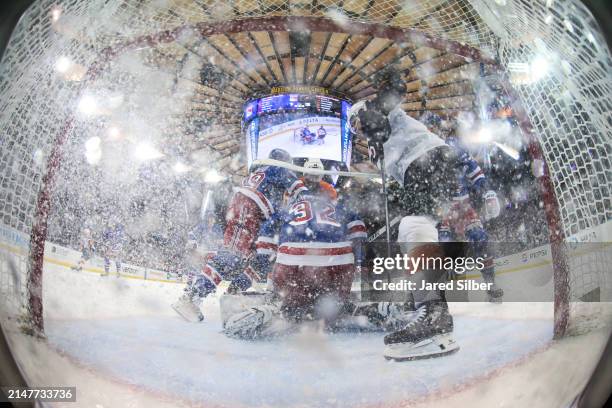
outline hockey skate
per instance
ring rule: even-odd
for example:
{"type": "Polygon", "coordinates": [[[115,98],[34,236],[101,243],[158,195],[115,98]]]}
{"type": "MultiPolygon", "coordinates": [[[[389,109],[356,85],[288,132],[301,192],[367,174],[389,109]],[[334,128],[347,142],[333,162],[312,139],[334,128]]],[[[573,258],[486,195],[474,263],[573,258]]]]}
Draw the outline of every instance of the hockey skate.
{"type": "Polygon", "coordinates": [[[494,282],[490,290],[487,291],[487,298],[488,302],[493,303],[502,303],[502,300],[504,292],[503,289],[499,288],[494,282]]]}
{"type": "Polygon", "coordinates": [[[403,361],[437,357],[453,353],[459,350],[459,346],[455,341],[452,334],[453,328],[453,320],[445,301],[430,301],[421,305],[414,314],[413,318],[403,329],[386,336],[384,340],[385,345],[384,356],[387,360],[403,361]]]}
{"type": "Polygon", "coordinates": [[[411,302],[400,303],[384,302],[375,302],[373,303],[366,303],[354,305],[352,312],[349,310],[350,315],[341,318],[336,325],[338,329],[384,330],[387,331],[393,331],[398,330],[410,322],[414,313],[414,304],[411,302]]]}
{"type": "Polygon", "coordinates": [[[193,297],[186,293],[179,298],[178,301],[170,306],[184,319],[189,322],[197,323],[203,321],[204,317],[196,301],[193,300],[193,297]]]}

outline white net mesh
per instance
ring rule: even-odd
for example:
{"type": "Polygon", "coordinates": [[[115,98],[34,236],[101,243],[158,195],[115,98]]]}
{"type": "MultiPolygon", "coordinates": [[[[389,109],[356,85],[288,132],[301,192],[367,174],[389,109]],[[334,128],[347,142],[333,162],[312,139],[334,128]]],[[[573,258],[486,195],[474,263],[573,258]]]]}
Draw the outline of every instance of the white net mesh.
{"type": "MultiPolygon", "coordinates": [[[[435,38],[457,41],[498,57],[502,70],[533,64],[539,57],[549,61],[550,68],[544,77],[534,78],[534,72],[514,82],[515,91],[525,109],[549,167],[561,218],[560,224],[551,227],[561,229],[566,237],[578,235],[585,240],[609,240],[603,227],[612,217],[609,156],[612,134],[610,101],[612,78],[610,53],[590,12],[578,1],[459,0],[403,1],[390,0],[366,1],[249,0],[228,2],[168,0],[141,1],[123,0],[45,0],[34,3],[22,18],[11,39],[0,66],[0,121],[3,139],[0,149],[0,216],[2,220],[0,282],[4,310],[17,313],[26,303],[27,269],[30,233],[37,213],[36,201],[49,168],[48,157],[59,139],[105,125],[99,122],[74,124],[66,134],[61,130],[70,124],[82,91],[86,89],[115,89],[119,87],[137,99],[162,98],[168,77],[159,67],[152,69],[160,81],[147,78],[146,50],[156,45],[154,38],[139,44],[143,54],[142,62],[134,66],[119,63],[110,67],[99,62],[119,61],[123,45],[140,36],[203,22],[212,23],[257,17],[293,15],[330,18],[339,23],[362,22],[421,31],[435,38]],[[68,56],[80,70],[59,70],[59,56],[68,56]],[[84,73],[88,68],[96,76],[94,81],[84,73]],[[589,233],[599,227],[599,236],[589,233]]],[[[601,293],[611,293],[603,256],[573,265],[570,283],[572,298],[579,298],[599,286],[601,293]]],[[[183,93],[191,93],[188,85],[183,93]]],[[[511,80],[515,73],[507,72],[511,80]]]]}
{"type": "MultiPolygon", "coordinates": [[[[526,78],[514,87],[533,127],[533,133],[537,136],[550,171],[562,223],[550,227],[561,229],[566,239],[584,242],[610,240],[608,223],[612,218],[610,187],[611,173],[609,158],[612,136],[611,107],[612,69],[610,52],[589,11],[579,2],[512,1],[501,7],[496,3],[473,0],[472,4],[478,9],[486,10],[485,17],[499,38],[500,66],[510,67],[519,63],[533,64],[535,60],[546,61],[546,66],[539,66],[539,70],[546,70],[546,76],[526,78]]],[[[587,247],[583,254],[573,250],[569,258],[569,284],[571,305],[569,332],[580,331],[580,324],[585,322],[586,318],[576,316],[581,305],[574,303],[596,294],[598,301],[612,301],[612,289],[607,266],[611,260],[609,250],[587,247]]]]}

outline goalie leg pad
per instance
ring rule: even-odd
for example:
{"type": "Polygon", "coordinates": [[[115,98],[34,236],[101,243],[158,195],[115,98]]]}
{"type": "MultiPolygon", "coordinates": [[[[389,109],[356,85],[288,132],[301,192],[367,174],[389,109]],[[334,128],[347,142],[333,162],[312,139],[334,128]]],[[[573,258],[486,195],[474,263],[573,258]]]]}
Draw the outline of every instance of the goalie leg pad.
{"type": "Polygon", "coordinates": [[[416,342],[410,342],[389,344],[385,346],[384,356],[387,360],[402,361],[406,361],[424,359],[445,356],[459,351],[459,346],[454,339],[451,332],[438,335],[416,342]]]}
{"type": "Polygon", "coordinates": [[[225,324],[224,332],[228,337],[251,340],[261,337],[264,330],[272,321],[274,317],[279,315],[279,308],[273,305],[261,305],[246,311],[238,313],[230,317],[225,324]]]}
{"type": "Polygon", "coordinates": [[[241,292],[233,294],[225,294],[221,296],[219,301],[221,318],[224,328],[230,317],[243,312],[250,311],[253,307],[257,307],[269,304],[272,296],[270,293],[252,291],[254,292],[241,292]]]}

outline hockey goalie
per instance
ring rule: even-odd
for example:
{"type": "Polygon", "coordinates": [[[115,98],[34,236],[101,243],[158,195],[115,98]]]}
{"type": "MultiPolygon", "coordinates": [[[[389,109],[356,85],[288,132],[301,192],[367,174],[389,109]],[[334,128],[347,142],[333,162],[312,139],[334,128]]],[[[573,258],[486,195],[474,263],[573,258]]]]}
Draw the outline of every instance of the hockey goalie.
{"type": "MultiPolygon", "coordinates": [[[[303,192],[284,210],[274,215],[262,225],[256,244],[257,254],[256,264],[260,274],[265,275],[269,270],[272,284],[273,299],[265,303],[229,317],[224,326],[225,335],[245,339],[252,339],[282,335],[306,321],[323,321],[328,327],[344,313],[349,297],[355,269],[362,263],[361,243],[366,237],[366,227],[357,215],[347,210],[337,203],[329,185],[321,180],[321,176],[306,175],[304,179],[308,191],[303,192]]],[[[310,160],[304,167],[323,169],[320,160],[310,160]]]]}
{"type": "MultiPolygon", "coordinates": [[[[203,269],[186,287],[182,296],[172,306],[175,311],[186,320],[192,322],[199,322],[205,320],[200,308],[200,304],[204,298],[216,292],[217,287],[223,280],[230,281],[229,291],[243,291],[251,287],[252,283],[265,278],[265,275],[258,275],[250,264],[251,250],[261,224],[275,214],[282,205],[285,197],[292,198],[305,188],[295,174],[285,168],[274,166],[254,166],[249,174],[243,181],[241,186],[235,188],[226,216],[227,223],[224,234],[222,247],[213,255],[209,256],[203,269]]],[[[273,149],[268,158],[282,162],[291,163],[291,155],[283,149],[273,149]]]]}

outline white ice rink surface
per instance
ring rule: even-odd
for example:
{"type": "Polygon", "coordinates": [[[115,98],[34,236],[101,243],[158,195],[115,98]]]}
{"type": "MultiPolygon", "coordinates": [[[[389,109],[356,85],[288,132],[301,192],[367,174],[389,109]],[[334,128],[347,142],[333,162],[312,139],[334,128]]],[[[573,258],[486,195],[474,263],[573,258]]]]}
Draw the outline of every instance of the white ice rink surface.
{"type": "Polygon", "coordinates": [[[93,273],[78,273],[50,263],[45,270],[45,309],[46,343],[14,333],[10,340],[22,367],[32,382],[42,385],[77,385],[78,406],[259,406],[263,407],[342,406],[519,406],[518,402],[535,406],[560,406],[570,402],[588,378],[604,345],[606,333],[602,332],[552,343],[552,310],[549,304],[452,304],[455,319],[455,336],[462,350],[445,358],[399,363],[386,361],[382,356],[382,333],[356,333],[330,334],[312,330],[274,341],[246,342],[226,338],[220,332],[217,298],[208,299],[204,306],[208,321],[202,324],[188,323],[174,315],[168,305],[181,294],[182,285],[103,277],[93,273]]]}

